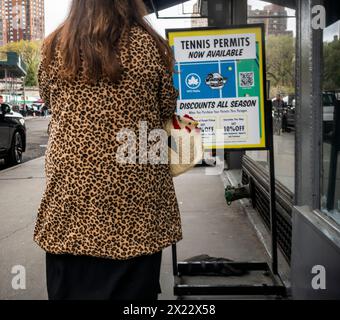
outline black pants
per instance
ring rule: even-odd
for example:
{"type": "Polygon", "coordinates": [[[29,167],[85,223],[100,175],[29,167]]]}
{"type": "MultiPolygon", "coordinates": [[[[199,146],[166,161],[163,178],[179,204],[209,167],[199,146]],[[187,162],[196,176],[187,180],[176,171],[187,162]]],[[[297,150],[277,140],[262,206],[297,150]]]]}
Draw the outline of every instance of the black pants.
{"type": "Polygon", "coordinates": [[[83,256],[61,255],[46,254],[46,261],[47,283],[48,295],[50,300],[108,300],[127,301],[131,300],[152,301],[156,301],[160,292],[160,272],[162,256],[162,252],[158,253],[150,256],[144,256],[123,261],[97,258],[83,256]]]}

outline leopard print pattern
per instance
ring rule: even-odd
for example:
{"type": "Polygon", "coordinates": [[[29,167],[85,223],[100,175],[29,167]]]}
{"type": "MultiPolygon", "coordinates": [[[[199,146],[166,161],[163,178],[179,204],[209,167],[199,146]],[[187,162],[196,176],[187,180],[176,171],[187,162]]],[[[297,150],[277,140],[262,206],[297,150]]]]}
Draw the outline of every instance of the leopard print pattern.
{"type": "Polygon", "coordinates": [[[46,187],[39,210],[34,235],[35,242],[46,251],[53,254],[63,254],[82,255],[122,260],[156,253],[182,239],[181,218],[169,165],[121,164],[116,160],[116,154],[121,144],[116,139],[117,133],[122,129],[127,128],[133,130],[139,137],[139,126],[141,121],[146,121],[150,130],[162,128],[164,123],[175,113],[178,91],[174,88],[171,74],[163,64],[155,42],[151,36],[140,27],[133,27],[129,35],[130,48],[122,46],[120,56],[124,69],[123,78],[116,85],[107,80],[101,80],[94,84],[88,84],[82,80],[81,73],[74,81],[67,81],[57,76],[61,66],[60,52],[56,51],[56,57],[51,65],[46,66],[44,62],[44,49],[42,53],[43,59],[39,69],[39,83],[41,95],[52,112],[52,116],[49,129],[50,133],[45,162],[46,187]]]}

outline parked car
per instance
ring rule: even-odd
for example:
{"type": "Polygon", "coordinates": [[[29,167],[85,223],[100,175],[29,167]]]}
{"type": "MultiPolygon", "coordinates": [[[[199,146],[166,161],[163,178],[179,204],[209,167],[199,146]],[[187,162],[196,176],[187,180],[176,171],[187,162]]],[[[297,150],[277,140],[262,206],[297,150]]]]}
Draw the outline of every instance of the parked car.
{"type": "Polygon", "coordinates": [[[24,117],[20,114],[13,111],[10,105],[6,104],[1,104],[0,111],[0,158],[5,159],[6,163],[12,165],[16,165],[22,163],[23,154],[26,150],[26,128],[25,121],[24,117]]]}
{"type": "MultiPolygon", "coordinates": [[[[336,96],[334,92],[323,92],[323,127],[324,135],[327,136],[331,133],[333,129],[334,111],[335,106],[336,96]]],[[[295,98],[288,104],[285,103],[284,112],[284,116],[286,117],[287,125],[288,129],[295,129],[295,122],[296,112],[295,110],[296,106],[296,102],[295,98]]]]}
{"type": "Polygon", "coordinates": [[[332,92],[327,92],[323,93],[323,115],[324,129],[324,133],[326,136],[330,134],[333,130],[334,122],[334,117],[335,105],[336,97],[334,93],[332,92]]]}

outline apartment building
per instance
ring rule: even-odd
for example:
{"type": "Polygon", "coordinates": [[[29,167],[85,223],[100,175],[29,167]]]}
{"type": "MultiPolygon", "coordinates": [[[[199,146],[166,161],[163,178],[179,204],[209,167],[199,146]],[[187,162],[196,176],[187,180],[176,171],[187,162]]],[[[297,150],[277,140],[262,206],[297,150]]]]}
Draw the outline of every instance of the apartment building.
{"type": "Polygon", "coordinates": [[[22,40],[40,40],[44,38],[45,30],[44,4],[44,0],[0,0],[0,8],[1,12],[0,21],[0,45],[3,45],[9,42],[14,42],[22,40]]]}

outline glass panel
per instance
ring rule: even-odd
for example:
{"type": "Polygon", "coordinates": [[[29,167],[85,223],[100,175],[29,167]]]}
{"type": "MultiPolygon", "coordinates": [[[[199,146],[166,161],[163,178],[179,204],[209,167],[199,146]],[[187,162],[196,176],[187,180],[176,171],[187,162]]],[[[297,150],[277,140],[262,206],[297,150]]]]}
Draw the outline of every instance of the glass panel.
{"type": "MultiPolygon", "coordinates": [[[[248,0],[248,23],[252,24],[261,23],[265,23],[266,43],[266,51],[267,77],[269,89],[268,91],[269,97],[273,102],[273,114],[274,134],[275,156],[276,178],[293,193],[295,190],[295,48],[296,26],[295,10],[272,4],[268,2],[252,0],[248,0]]],[[[262,165],[268,168],[268,156],[266,151],[252,151],[246,153],[252,158],[262,165]]]]}
{"type": "Polygon", "coordinates": [[[339,129],[340,125],[340,112],[338,112],[340,107],[340,59],[340,20],[324,30],[324,56],[323,99],[323,159],[322,182],[322,194],[321,203],[322,211],[340,224],[340,159],[339,155],[340,145],[339,129]]]}

